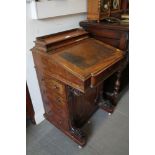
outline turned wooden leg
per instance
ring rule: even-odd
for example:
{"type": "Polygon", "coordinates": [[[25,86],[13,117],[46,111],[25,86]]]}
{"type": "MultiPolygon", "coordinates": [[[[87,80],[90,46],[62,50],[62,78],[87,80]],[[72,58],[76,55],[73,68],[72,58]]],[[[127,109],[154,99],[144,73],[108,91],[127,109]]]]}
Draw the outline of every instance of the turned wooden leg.
{"type": "Polygon", "coordinates": [[[116,75],[117,77],[114,88],[114,91],[112,97],[112,103],[115,107],[117,104],[118,97],[120,86],[120,81],[121,73],[123,72],[119,71],[118,71],[116,75]]]}
{"type": "MultiPolygon", "coordinates": [[[[117,101],[120,87],[120,81],[121,73],[122,73],[120,69],[119,71],[117,71],[116,75],[117,77],[115,82],[114,89],[113,93],[106,93],[107,99],[105,100],[102,96],[102,101],[100,105],[101,108],[109,113],[109,115],[113,112],[116,105],[117,105],[117,101]]],[[[103,93],[102,91],[101,93],[103,93]]]]}
{"type": "Polygon", "coordinates": [[[105,99],[103,96],[103,91],[101,91],[100,98],[99,107],[104,110],[108,112],[109,114],[110,115],[113,111],[114,107],[112,103],[109,99],[105,99]]]}

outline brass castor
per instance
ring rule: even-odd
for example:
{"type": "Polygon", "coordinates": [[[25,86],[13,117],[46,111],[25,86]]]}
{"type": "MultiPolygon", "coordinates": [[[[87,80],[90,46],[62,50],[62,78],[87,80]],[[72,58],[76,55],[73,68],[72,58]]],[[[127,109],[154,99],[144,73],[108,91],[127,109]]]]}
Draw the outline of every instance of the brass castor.
{"type": "Polygon", "coordinates": [[[92,122],[90,121],[86,122],[89,124],[92,122]]]}
{"type": "Polygon", "coordinates": [[[82,146],[79,145],[78,148],[81,149],[82,149],[82,146]]]}

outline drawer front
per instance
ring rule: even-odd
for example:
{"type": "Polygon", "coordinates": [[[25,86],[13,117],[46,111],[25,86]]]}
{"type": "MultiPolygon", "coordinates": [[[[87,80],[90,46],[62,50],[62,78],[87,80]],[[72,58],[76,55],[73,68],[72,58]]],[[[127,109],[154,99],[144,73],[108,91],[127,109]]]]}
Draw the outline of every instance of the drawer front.
{"type": "Polygon", "coordinates": [[[103,71],[97,72],[99,73],[94,73],[91,78],[91,88],[92,88],[98,85],[114,73],[118,71],[117,70],[121,67],[122,61],[119,61],[113,65],[105,70],[103,71]]]}
{"type": "Polygon", "coordinates": [[[61,96],[65,99],[66,97],[65,89],[65,85],[51,78],[47,79],[44,79],[43,77],[42,82],[43,84],[47,91],[47,92],[52,94],[55,93],[61,96]]]}
{"type": "Polygon", "coordinates": [[[65,101],[62,97],[55,93],[50,92],[52,93],[47,93],[47,96],[50,101],[54,101],[51,103],[55,104],[55,106],[62,108],[64,108],[66,106],[65,101]]]}
{"type": "Polygon", "coordinates": [[[47,80],[42,80],[41,83],[41,89],[44,105],[45,110],[48,114],[51,111],[56,113],[62,117],[66,117],[68,115],[67,111],[67,107],[65,94],[65,86],[62,84],[52,79],[45,79],[47,80]]]}
{"type": "Polygon", "coordinates": [[[59,94],[64,96],[65,92],[65,86],[59,82],[54,80],[50,80],[49,85],[51,88],[52,89],[57,93],[59,93],[59,94]]]}
{"type": "Polygon", "coordinates": [[[67,117],[68,116],[67,109],[66,105],[67,107],[67,105],[65,101],[64,102],[63,98],[58,95],[53,93],[52,94],[48,94],[47,92],[46,96],[47,94],[48,101],[48,105],[49,105],[51,110],[53,111],[51,112],[54,112],[58,115],[62,117],[67,117]]]}

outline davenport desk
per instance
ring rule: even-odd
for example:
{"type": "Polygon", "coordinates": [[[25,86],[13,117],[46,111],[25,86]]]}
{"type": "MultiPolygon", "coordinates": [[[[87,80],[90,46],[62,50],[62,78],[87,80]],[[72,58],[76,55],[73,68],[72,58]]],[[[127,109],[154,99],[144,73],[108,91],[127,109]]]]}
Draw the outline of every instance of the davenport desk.
{"type": "MultiPolygon", "coordinates": [[[[99,105],[102,107],[99,103],[103,103],[103,81],[113,74],[117,72],[119,74],[122,68],[123,63],[124,55],[122,51],[118,49],[106,44],[89,37],[88,33],[82,29],[74,29],[67,31],[45,36],[36,38],[35,46],[32,50],[34,61],[39,83],[44,105],[45,111],[45,118],[73,140],[81,146],[85,145],[86,141],[85,135],[82,131],[81,128],[88,120],[94,112],[98,109],[99,105]]],[[[116,88],[115,93],[117,94],[119,80],[117,78],[116,83],[116,88]]]]}

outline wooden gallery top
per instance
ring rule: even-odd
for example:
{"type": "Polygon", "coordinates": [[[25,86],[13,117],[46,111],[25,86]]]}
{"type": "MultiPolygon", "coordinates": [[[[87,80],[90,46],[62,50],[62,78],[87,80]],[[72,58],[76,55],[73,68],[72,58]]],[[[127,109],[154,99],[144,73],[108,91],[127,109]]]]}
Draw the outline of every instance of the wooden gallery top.
{"type": "Polygon", "coordinates": [[[97,110],[99,102],[102,97],[102,89],[103,81],[116,72],[120,70],[123,63],[124,55],[122,51],[118,49],[97,40],[90,38],[89,33],[81,29],[73,29],[67,31],[45,36],[36,38],[35,46],[32,50],[33,55],[37,74],[44,105],[45,111],[45,116],[47,120],[48,120],[72,139],[77,143],[82,146],[86,143],[86,139],[81,130],[81,128],[88,120],[93,113],[97,110]]]}

